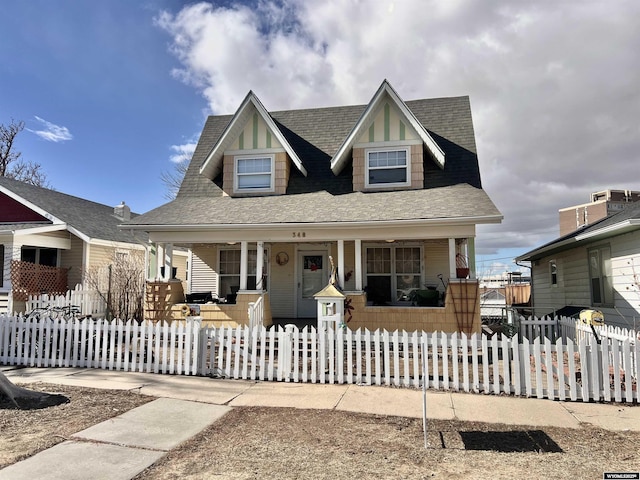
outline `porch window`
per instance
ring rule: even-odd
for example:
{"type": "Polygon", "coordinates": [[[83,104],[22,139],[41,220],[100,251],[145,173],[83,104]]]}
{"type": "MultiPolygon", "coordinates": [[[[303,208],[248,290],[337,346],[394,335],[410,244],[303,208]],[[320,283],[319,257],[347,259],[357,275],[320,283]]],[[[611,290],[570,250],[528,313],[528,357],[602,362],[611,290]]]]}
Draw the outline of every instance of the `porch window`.
{"type": "Polygon", "coordinates": [[[591,294],[592,302],[594,306],[614,306],[614,296],[611,271],[611,252],[609,246],[603,246],[589,250],[589,267],[591,294]]]}
{"type": "Polygon", "coordinates": [[[413,291],[420,289],[421,283],[422,259],[422,249],[418,247],[396,246],[398,247],[370,247],[366,249],[366,264],[367,294],[368,300],[378,305],[391,304],[410,304],[413,291]]]}
{"type": "Polygon", "coordinates": [[[238,192],[269,192],[274,190],[274,155],[256,157],[235,157],[234,191],[238,192]]]}
{"type": "MultiPolygon", "coordinates": [[[[219,251],[219,267],[218,271],[219,275],[218,291],[220,298],[226,298],[233,299],[239,290],[240,280],[241,250],[237,249],[224,249],[219,251]]],[[[267,262],[268,256],[266,250],[264,255],[263,278],[258,286],[256,277],[257,249],[248,250],[248,273],[247,290],[267,289],[267,262]]]]}
{"type": "Polygon", "coordinates": [[[21,261],[42,265],[46,266],[57,267],[58,265],[58,250],[53,248],[27,247],[22,247],[21,254],[21,261]]]}
{"type": "Polygon", "coordinates": [[[366,164],[365,187],[404,186],[410,185],[410,157],[409,148],[404,149],[384,150],[368,150],[366,153],[366,164]]]}

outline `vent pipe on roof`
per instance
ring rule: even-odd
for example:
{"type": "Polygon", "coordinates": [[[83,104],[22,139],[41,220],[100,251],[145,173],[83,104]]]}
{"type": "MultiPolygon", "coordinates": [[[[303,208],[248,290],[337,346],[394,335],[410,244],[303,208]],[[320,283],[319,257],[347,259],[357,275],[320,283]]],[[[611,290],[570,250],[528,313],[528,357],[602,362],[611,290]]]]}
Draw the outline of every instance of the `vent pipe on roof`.
{"type": "Polygon", "coordinates": [[[122,219],[127,221],[131,219],[130,211],[130,207],[127,206],[124,201],[119,205],[115,207],[114,208],[114,215],[122,219]]]}

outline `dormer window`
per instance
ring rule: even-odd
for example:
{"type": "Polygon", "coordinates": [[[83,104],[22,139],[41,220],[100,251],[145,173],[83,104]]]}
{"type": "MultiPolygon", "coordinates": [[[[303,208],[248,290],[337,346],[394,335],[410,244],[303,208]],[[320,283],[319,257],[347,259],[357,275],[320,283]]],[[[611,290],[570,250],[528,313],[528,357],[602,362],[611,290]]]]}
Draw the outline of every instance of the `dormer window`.
{"type": "Polygon", "coordinates": [[[411,185],[410,169],[410,148],[396,148],[394,149],[371,149],[366,151],[366,159],[365,188],[384,187],[392,187],[407,186],[411,185]]]}
{"type": "Polygon", "coordinates": [[[274,155],[262,155],[253,157],[235,157],[234,174],[234,192],[239,193],[266,192],[274,192],[274,155]]]}

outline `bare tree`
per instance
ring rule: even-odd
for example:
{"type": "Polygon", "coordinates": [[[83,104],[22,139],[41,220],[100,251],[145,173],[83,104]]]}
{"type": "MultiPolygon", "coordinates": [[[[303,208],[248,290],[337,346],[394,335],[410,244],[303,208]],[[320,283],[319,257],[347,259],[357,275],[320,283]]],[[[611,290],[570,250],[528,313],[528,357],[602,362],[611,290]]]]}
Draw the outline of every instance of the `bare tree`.
{"type": "Polygon", "coordinates": [[[165,184],[167,190],[164,195],[165,199],[171,200],[175,199],[179,190],[189,165],[189,161],[184,160],[174,164],[174,169],[171,171],[163,171],[160,176],[161,181],[165,184]]]}
{"type": "Polygon", "coordinates": [[[44,172],[43,172],[40,164],[32,162],[26,162],[20,159],[22,153],[15,151],[14,146],[16,136],[23,130],[25,125],[23,121],[16,121],[12,119],[8,125],[0,124],[0,177],[6,177],[11,178],[31,184],[36,186],[45,187],[49,186],[44,172]]]}
{"type": "Polygon", "coordinates": [[[133,250],[126,252],[115,251],[110,263],[90,269],[85,275],[85,283],[90,287],[96,290],[107,305],[109,318],[117,318],[125,320],[133,319],[142,320],[143,316],[143,298],[145,286],[145,261],[143,252],[133,250]]]}

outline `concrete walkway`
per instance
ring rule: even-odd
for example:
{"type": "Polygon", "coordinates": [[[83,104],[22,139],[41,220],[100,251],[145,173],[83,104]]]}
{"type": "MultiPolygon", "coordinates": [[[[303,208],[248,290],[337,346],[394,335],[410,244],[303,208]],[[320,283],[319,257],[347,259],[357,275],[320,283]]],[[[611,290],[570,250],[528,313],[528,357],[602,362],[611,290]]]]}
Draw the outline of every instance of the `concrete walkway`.
{"type": "MultiPolygon", "coordinates": [[[[22,368],[0,367],[4,374],[17,384],[26,386],[35,382],[96,388],[129,390],[160,398],[73,435],[71,439],[0,471],[0,480],[40,479],[129,479],[155,462],[172,449],[222,417],[230,408],[244,406],[289,407],[305,409],[333,409],[343,411],[422,418],[422,392],[418,390],[386,387],[245,381],[73,368],[22,368]]],[[[576,402],[566,402],[473,394],[428,391],[427,396],[427,415],[429,419],[470,421],[540,427],[551,426],[578,429],[587,424],[614,431],[640,431],[640,407],[576,402]]]]}

